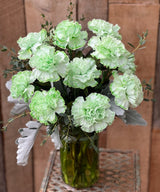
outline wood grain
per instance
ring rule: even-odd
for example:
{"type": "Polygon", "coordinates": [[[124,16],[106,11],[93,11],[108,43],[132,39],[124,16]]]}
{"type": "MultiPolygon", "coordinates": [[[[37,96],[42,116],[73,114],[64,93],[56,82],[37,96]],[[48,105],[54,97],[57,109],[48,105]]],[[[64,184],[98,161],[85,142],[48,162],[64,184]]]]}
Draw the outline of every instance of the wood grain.
{"type": "Polygon", "coordinates": [[[160,190],[160,184],[159,180],[160,176],[160,130],[158,129],[153,129],[152,133],[152,137],[151,152],[150,170],[149,181],[150,179],[149,192],[159,192],[160,190]]]}
{"type": "Polygon", "coordinates": [[[94,18],[97,19],[102,19],[107,20],[108,14],[108,0],[103,0],[99,1],[95,0],[79,0],[78,3],[78,19],[82,25],[84,30],[88,30],[87,25],[88,21],[94,19],[94,18]],[[80,17],[81,18],[84,16],[85,19],[82,21],[80,21],[80,17]]]}
{"type": "MultiPolygon", "coordinates": [[[[4,144],[5,166],[6,176],[7,188],[7,192],[32,192],[33,187],[32,172],[32,162],[30,158],[29,163],[26,167],[17,166],[16,161],[16,155],[17,147],[15,141],[19,135],[17,129],[25,126],[26,120],[21,119],[14,123],[9,127],[7,132],[4,133],[4,144]]],[[[0,0],[0,44],[6,45],[10,48],[13,47],[17,50],[17,45],[16,41],[20,36],[24,36],[26,34],[25,27],[24,9],[24,5],[22,0],[8,0],[4,1],[0,0]]],[[[7,98],[9,94],[5,86],[6,79],[2,78],[2,73],[5,68],[9,68],[9,62],[10,58],[5,54],[0,53],[0,57],[1,65],[0,63],[1,79],[1,95],[2,103],[1,101],[2,117],[5,123],[10,116],[10,110],[13,105],[7,102],[7,98]]]]}
{"type": "MultiPolygon", "coordinates": [[[[153,80],[155,76],[156,50],[157,46],[157,34],[158,26],[159,10],[159,6],[155,5],[135,4],[109,4],[109,21],[115,24],[119,24],[121,27],[120,33],[122,33],[123,41],[128,49],[127,42],[134,44],[138,41],[137,36],[138,32],[140,34],[148,28],[149,34],[147,38],[146,48],[138,51],[135,55],[136,56],[137,74],[141,80],[145,79],[147,81],[152,78],[153,80]]],[[[152,121],[152,102],[143,102],[140,107],[137,108],[138,112],[142,114],[142,116],[148,123],[147,127],[133,126],[127,126],[123,124],[119,119],[113,125],[108,128],[107,146],[108,148],[129,149],[134,149],[140,152],[141,176],[141,192],[147,192],[148,188],[148,181],[149,168],[150,146],[151,131],[152,121]]]]}
{"type": "MultiPolygon", "coordinates": [[[[5,171],[5,166],[4,157],[4,153],[3,146],[4,148],[3,141],[4,143],[3,138],[3,132],[1,131],[2,127],[2,124],[0,124],[0,192],[6,192],[6,186],[5,171]]],[[[0,120],[2,120],[2,113],[1,104],[0,107],[0,120]]],[[[2,102],[1,99],[1,88],[0,91],[0,103],[2,102]]]]}
{"type": "MultiPolygon", "coordinates": [[[[48,21],[52,21],[53,25],[54,26],[55,26],[60,22],[63,20],[67,19],[68,12],[67,10],[69,6],[70,0],[60,0],[62,1],[56,0],[40,0],[42,1],[36,0],[26,0],[25,2],[26,18],[26,22],[27,32],[39,31],[41,27],[41,23],[43,22],[41,15],[43,13],[48,21]]],[[[73,14],[74,12],[73,19],[76,20],[76,0],[72,0],[72,2],[74,5],[73,14]]]]}
{"type": "Polygon", "coordinates": [[[159,0],[109,0],[109,3],[116,4],[159,4],[159,0]]]}
{"type": "Polygon", "coordinates": [[[155,102],[153,104],[153,109],[154,113],[153,118],[153,129],[160,129],[160,102],[160,75],[159,76],[160,72],[160,14],[159,17],[159,32],[157,40],[158,41],[157,52],[156,70],[155,81],[154,92],[154,96],[155,102]]]}

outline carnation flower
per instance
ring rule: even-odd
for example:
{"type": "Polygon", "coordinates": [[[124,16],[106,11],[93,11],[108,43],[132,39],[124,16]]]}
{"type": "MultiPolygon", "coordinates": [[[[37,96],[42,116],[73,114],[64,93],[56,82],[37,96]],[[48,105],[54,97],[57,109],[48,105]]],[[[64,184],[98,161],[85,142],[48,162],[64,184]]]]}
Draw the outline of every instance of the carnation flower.
{"type": "Polygon", "coordinates": [[[23,98],[25,102],[28,102],[29,98],[30,99],[34,92],[34,86],[29,84],[32,83],[34,81],[32,77],[32,81],[31,78],[31,71],[26,71],[28,70],[20,72],[19,72],[15,75],[12,77],[12,85],[10,90],[11,92],[11,96],[14,98],[23,98]]]}
{"type": "Polygon", "coordinates": [[[97,58],[98,59],[100,59],[100,62],[105,66],[111,68],[109,69],[114,69],[118,68],[124,72],[125,70],[126,69],[135,70],[135,66],[134,61],[130,60],[129,59],[131,55],[125,48],[124,44],[119,40],[113,37],[108,35],[109,36],[97,37],[95,36],[90,39],[88,45],[92,47],[95,52],[94,51],[91,55],[97,58]],[[129,66],[128,64],[129,62],[129,66]]]}
{"type": "Polygon", "coordinates": [[[117,25],[114,25],[104,20],[98,19],[94,19],[88,22],[88,28],[94,33],[98,36],[105,36],[110,35],[118,39],[121,39],[121,36],[118,31],[119,31],[120,27],[116,24],[117,25]]]}
{"type": "Polygon", "coordinates": [[[33,32],[35,33],[30,33],[25,37],[24,38],[20,37],[17,42],[21,49],[20,50],[18,53],[19,54],[18,58],[24,60],[22,59],[26,60],[24,59],[29,59],[39,46],[43,44],[42,43],[46,40],[47,36],[47,31],[44,29],[42,29],[39,33],[33,32]]]}
{"type": "Polygon", "coordinates": [[[75,50],[83,47],[85,44],[86,43],[85,38],[86,40],[88,35],[86,31],[81,31],[81,25],[77,22],[66,20],[65,20],[63,21],[57,25],[56,29],[52,32],[54,33],[53,37],[54,41],[54,45],[55,45],[59,47],[64,49],[68,46],[70,49],[75,50]]]}
{"type": "Polygon", "coordinates": [[[126,110],[130,107],[134,108],[138,106],[143,100],[143,93],[142,86],[140,81],[136,75],[125,72],[123,75],[118,75],[115,71],[113,75],[114,77],[114,79],[110,86],[110,89],[112,93],[115,97],[115,104],[126,110]]]}
{"type": "Polygon", "coordinates": [[[94,79],[97,78],[101,75],[101,71],[97,70],[95,60],[94,60],[91,58],[85,58],[87,59],[81,58],[74,58],[72,62],[69,63],[67,67],[67,71],[66,76],[64,80],[64,84],[74,88],[79,88],[83,89],[89,86],[94,87],[97,85],[97,81],[94,79]]]}
{"type": "Polygon", "coordinates": [[[50,123],[54,123],[58,120],[57,119],[56,113],[61,114],[59,113],[64,113],[66,108],[64,101],[64,100],[61,96],[60,92],[54,88],[51,88],[48,92],[46,91],[41,91],[43,92],[37,91],[36,91],[33,97],[29,106],[31,111],[31,113],[30,113],[32,117],[37,119],[38,121],[47,125],[50,123]]]}
{"type": "Polygon", "coordinates": [[[74,123],[76,126],[80,126],[83,131],[88,132],[94,132],[92,131],[100,132],[105,129],[108,125],[111,125],[114,119],[115,115],[115,113],[114,112],[110,110],[109,98],[106,96],[96,93],[91,93],[88,97],[87,96],[85,101],[83,98],[84,97],[79,97],[74,101],[71,112],[72,112],[74,123]]]}
{"type": "Polygon", "coordinates": [[[39,47],[32,57],[29,62],[29,65],[33,68],[34,68],[32,75],[36,78],[41,82],[48,82],[46,81],[54,82],[59,80],[61,75],[63,78],[64,76],[66,71],[66,67],[69,61],[69,59],[67,55],[62,51],[56,51],[55,53],[55,48],[51,46],[47,45],[41,45],[43,46],[39,47]]]}

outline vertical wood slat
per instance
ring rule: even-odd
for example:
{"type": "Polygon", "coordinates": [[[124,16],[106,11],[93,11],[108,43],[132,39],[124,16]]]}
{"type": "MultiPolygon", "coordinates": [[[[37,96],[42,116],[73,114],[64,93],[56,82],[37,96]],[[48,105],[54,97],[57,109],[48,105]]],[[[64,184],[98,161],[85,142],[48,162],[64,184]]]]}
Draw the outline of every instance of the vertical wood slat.
{"type": "MultiPolygon", "coordinates": [[[[6,192],[6,186],[5,171],[5,166],[4,157],[3,142],[3,133],[1,131],[2,126],[0,123],[0,192],[6,192]]],[[[0,120],[2,120],[2,113],[1,104],[0,107],[0,120]]],[[[0,90],[0,104],[1,102],[1,88],[0,90]]]]}
{"type": "Polygon", "coordinates": [[[159,181],[160,175],[160,130],[158,129],[153,129],[152,132],[152,137],[151,152],[150,167],[149,182],[150,180],[149,185],[149,192],[159,192],[160,190],[160,179],[159,181]]]}
{"type": "Polygon", "coordinates": [[[153,107],[153,125],[152,129],[151,148],[151,153],[150,164],[150,168],[149,181],[150,179],[149,188],[149,192],[159,192],[160,190],[160,184],[159,180],[160,176],[160,138],[160,100],[160,78],[160,40],[160,13],[159,15],[159,29],[158,40],[157,54],[156,73],[155,80],[154,93],[154,97],[155,101],[153,107]]]}
{"type": "MultiPolygon", "coordinates": [[[[54,26],[55,26],[60,22],[65,19],[67,19],[68,12],[67,10],[69,6],[70,0],[60,0],[62,1],[56,0],[40,0],[42,1],[36,0],[26,0],[25,3],[26,16],[26,20],[27,32],[39,31],[41,27],[42,20],[41,15],[43,13],[48,21],[52,21],[53,25],[54,26]]],[[[76,7],[76,0],[72,0],[72,3],[75,5],[73,11],[75,13],[76,7]]],[[[76,14],[73,15],[73,16],[74,21],[75,19],[76,21],[76,14]]]]}
{"type": "MultiPolygon", "coordinates": [[[[134,44],[138,41],[137,37],[137,33],[140,34],[148,28],[149,34],[147,38],[146,48],[135,53],[136,58],[137,74],[141,80],[145,79],[147,82],[150,78],[154,79],[155,75],[156,52],[157,40],[158,18],[159,8],[156,4],[151,5],[145,4],[109,4],[109,21],[113,23],[118,23],[121,27],[121,33],[123,38],[123,42],[126,44],[126,48],[128,48],[127,43],[128,41],[133,44],[134,44]]],[[[122,122],[117,120],[113,125],[108,128],[107,147],[111,148],[130,149],[134,149],[140,152],[141,179],[141,191],[145,192],[148,190],[148,186],[149,180],[148,181],[149,168],[150,146],[151,131],[152,121],[152,103],[143,102],[139,108],[138,106],[138,112],[142,114],[142,116],[148,123],[147,127],[135,126],[125,126],[122,122]]]]}
{"type": "MultiPolygon", "coordinates": [[[[19,119],[18,121],[11,124],[8,128],[7,132],[4,133],[4,142],[3,153],[5,156],[5,170],[6,178],[7,192],[32,192],[33,187],[32,178],[32,162],[30,158],[29,164],[25,167],[18,166],[16,163],[16,156],[17,146],[14,141],[20,136],[16,129],[25,126],[26,120],[19,119]]],[[[25,28],[24,5],[22,0],[8,0],[4,1],[0,0],[0,44],[5,45],[10,48],[12,47],[17,49],[17,45],[16,41],[20,36],[24,36],[26,33],[25,28]]],[[[3,70],[10,67],[9,62],[10,58],[5,54],[0,53],[0,57],[1,65],[0,63],[1,79],[1,102],[2,118],[5,123],[10,116],[10,110],[13,105],[7,102],[7,97],[9,96],[9,92],[5,86],[5,82],[9,79],[4,79],[2,76],[3,70]]]]}
{"type": "MultiPolygon", "coordinates": [[[[159,108],[160,104],[160,82],[159,84],[160,80],[160,74],[159,76],[160,72],[160,9],[159,10],[159,29],[158,33],[159,32],[157,40],[158,42],[157,51],[157,55],[156,70],[155,82],[154,91],[154,97],[155,101],[153,106],[153,129],[159,129],[160,131],[160,106],[159,108]]],[[[159,7],[160,8],[160,4],[159,7]]]]}
{"type": "Polygon", "coordinates": [[[153,3],[158,4],[159,2],[159,0],[109,0],[110,2],[110,4],[155,4],[153,3]]]}

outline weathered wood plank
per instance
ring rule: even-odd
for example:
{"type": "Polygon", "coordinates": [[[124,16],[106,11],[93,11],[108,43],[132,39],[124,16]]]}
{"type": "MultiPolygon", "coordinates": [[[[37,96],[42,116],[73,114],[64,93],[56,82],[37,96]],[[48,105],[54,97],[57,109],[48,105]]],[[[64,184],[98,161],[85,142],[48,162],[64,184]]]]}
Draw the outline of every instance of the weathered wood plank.
{"type": "MultiPolygon", "coordinates": [[[[23,167],[17,166],[16,161],[16,155],[17,147],[15,141],[19,135],[17,129],[25,126],[26,121],[22,119],[12,124],[9,128],[7,132],[4,133],[4,146],[5,162],[5,166],[7,186],[7,191],[10,192],[32,192],[33,187],[32,178],[32,164],[31,159],[27,167],[23,167]]],[[[3,1],[1,0],[0,3],[0,43],[9,47],[17,48],[17,44],[16,42],[19,37],[25,35],[25,26],[24,9],[23,0],[9,0],[3,1]]],[[[7,102],[7,97],[9,93],[5,87],[6,80],[2,76],[1,81],[1,95],[2,103],[1,101],[2,117],[5,123],[9,117],[10,110],[12,105],[7,102]]],[[[0,67],[2,73],[5,68],[9,68],[9,59],[6,54],[0,53],[0,59],[1,63],[0,67]]]]}
{"type": "Polygon", "coordinates": [[[159,4],[159,0],[109,0],[109,3],[116,4],[159,4]]]}
{"type": "MultiPolygon", "coordinates": [[[[145,79],[147,81],[152,78],[153,80],[155,76],[156,50],[157,46],[157,34],[158,24],[159,10],[159,6],[155,5],[135,4],[109,4],[109,21],[115,24],[116,23],[121,26],[121,32],[123,39],[123,41],[128,49],[127,43],[128,41],[135,45],[137,39],[137,33],[141,33],[148,28],[149,34],[147,38],[146,48],[138,51],[135,56],[136,56],[137,74],[141,80],[145,79]]],[[[125,126],[122,122],[117,120],[113,125],[108,128],[107,146],[108,148],[129,149],[134,149],[140,151],[141,176],[141,191],[146,192],[148,189],[148,181],[149,168],[150,146],[151,130],[152,122],[152,102],[144,102],[137,110],[142,114],[143,118],[147,120],[148,124],[146,127],[134,126],[125,126]]]]}
{"type": "Polygon", "coordinates": [[[160,184],[159,180],[160,176],[160,130],[153,129],[152,134],[151,152],[150,171],[149,180],[150,180],[149,187],[149,192],[159,192],[160,190],[160,184]]]}
{"type": "MultiPolygon", "coordinates": [[[[160,104],[160,96],[159,98],[160,94],[160,74],[159,76],[160,72],[160,22],[159,23],[159,32],[158,37],[157,41],[158,39],[157,54],[156,70],[155,82],[154,91],[154,95],[155,103],[154,101],[153,105],[154,103],[153,108],[154,113],[153,118],[153,129],[160,129],[160,106],[159,108],[160,104]]],[[[160,19],[158,20],[160,21],[160,19]]]]}
{"type": "MultiPolygon", "coordinates": [[[[4,158],[4,154],[3,145],[4,147],[3,142],[3,134],[1,130],[2,128],[2,124],[0,124],[0,192],[6,192],[6,186],[5,171],[5,165],[4,158]]],[[[0,107],[0,120],[2,120],[2,113],[1,104],[0,107]]],[[[1,99],[1,88],[0,91],[0,103],[2,102],[1,99]]]]}
{"type": "MultiPolygon", "coordinates": [[[[26,16],[27,32],[39,31],[41,27],[42,20],[41,15],[43,13],[48,21],[52,21],[53,25],[56,26],[57,24],[63,20],[67,19],[68,12],[67,10],[69,6],[70,2],[70,0],[60,0],[62,1],[56,0],[40,0],[42,1],[36,0],[26,0],[25,2],[26,16]]],[[[73,14],[73,19],[76,20],[76,0],[72,0],[72,2],[74,5],[73,11],[74,15],[73,14]]]]}
{"type": "Polygon", "coordinates": [[[108,0],[103,0],[99,1],[95,0],[87,0],[89,1],[83,0],[79,0],[78,3],[78,18],[79,22],[81,17],[82,19],[83,15],[85,19],[82,21],[81,22],[82,25],[85,30],[87,29],[87,25],[88,21],[94,19],[94,18],[98,19],[102,19],[107,20],[108,14],[108,0]]]}
{"type": "Polygon", "coordinates": [[[159,154],[160,148],[160,106],[160,83],[160,61],[160,23],[159,26],[159,30],[158,41],[157,54],[156,73],[154,91],[154,97],[156,101],[155,100],[153,107],[153,125],[151,143],[151,149],[150,168],[149,180],[150,180],[149,186],[149,190],[150,192],[154,191],[155,192],[159,192],[160,190],[160,184],[159,180],[160,176],[160,152],[159,154]]]}

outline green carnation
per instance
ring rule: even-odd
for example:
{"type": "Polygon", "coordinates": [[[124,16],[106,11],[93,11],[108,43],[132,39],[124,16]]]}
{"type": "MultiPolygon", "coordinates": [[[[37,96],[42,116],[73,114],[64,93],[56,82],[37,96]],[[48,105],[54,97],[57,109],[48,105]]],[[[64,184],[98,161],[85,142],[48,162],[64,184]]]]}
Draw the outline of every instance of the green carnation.
{"type": "Polygon", "coordinates": [[[66,76],[64,80],[64,84],[74,88],[79,88],[83,89],[89,86],[94,87],[97,85],[97,81],[94,79],[97,78],[101,75],[101,71],[97,70],[95,60],[94,60],[91,58],[74,58],[73,61],[68,64],[67,68],[67,72],[66,76]]]}
{"type": "Polygon", "coordinates": [[[88,22],[88,28],[94,33],[99,36],[105,36],[110,35],[118,39],[121,39],[121,36],[118,31],[119,31],[120,27],[116,24],[117,25],[114,25],[110,23],[105,21],[106,20],[97,19],[93,19],[93,20],[88,22]]]}
{"type": "Polygon", "coordinates": [[[114,75],[113,73],[114,79],[110,86],[110,89],[112,93],[115,97],[115,104],[126,110],[130,107],[134,108],[138,106],[143,100],[143,92],[141,83],[137,76],[133,74],[127,73],[127,72],[122,75],[118,75],[115,71],[114,75]]]}
{"type": "Polygon", "coordinates": [[[54,45],[55,45],[63,49],[64,49],[68,46],[70,49],[75,50],[81,48],[86,44],[85,38],[86,40],[88,35],[86,31],[81,31],[81,25],[77,22],[66,20],[65,20],[63,21],[57,25],[56,29],[52,32],[54,33],[53,37],[54,41],[54,45]]]}
{"type": "Polygon", "coordinates": [[[124,44],[119,40],[109,35],[105,37],[97,37],[95,36],[90,39],[88,45],[92,47],[94,51],[92,54],[92,56],[97,57],[95,58],[100,59],[100,62],[105,66],[111,68],[109,69],[114,69],[119,68],[119,70],[125,70],[125,68],[128,68],[134,71],[135,69],[135,65],[129,58],[131,54],[126,50],[124,44]]]}
{"type": "Polygon", "coordinates": [[[12,78],[12,82],[11,91],[10,89],[11,93],[11,94],[13,98],[23,98],[25,102],[28,102],[29,98],[30,99],[34,92],[34,86],[29,84],[35,80],[32,78],[31,77],[31,71],[22,71],[24,72],[19,72],[15,75],[12,78]]]}
{"type": "Polygon", "coordinates": [[[61,96],[59,91],[57,90],[56,92],[55,88],[51,88],[47,93],[47,91],[39,92],[41,91],[36,91],[33,97],[29,106],[31,111],[31,113],[30,113],[32,117],[37,119],[38,121],[47,125],[50,123],[54,123],[53,124],[57,121],[57,118],[56,113],[61,114],[59,113],[64,113],[66,108],[63,98],[61,96]]]}
{"type": "Polygon", "coordinates": [[[25,37],[24,38],[20,37],[17,42],[20,48],[21,48],[19,52],[17,53],[19,54],[18,58],[23,60],[24,59],[30,59],[30,58],[35,51],[36,51],[37,47],[38,47],[46,40],[47,36],[47,31],[44,29],[42,29],[39,33],[33,32],[35,33],[30,33],[25,37]]]}
{"type": "Polygon", "coordinates": [[[34,68],[32,75],[36,78],[41,82],[48,82],[46,81],[54,82],[59,80],[61,75],[63,77],[64,77],[66,72],[66,67],[69,61],[69,59],[65,52],[61,51],[56,51],[55,53],[55,48],[51,46],[47,45],[43,45],[39,47],[32,57],[29,62],[29,65],[33,68],[34,68]]]}
{"type": "Polygon", "coordinates": [[[110,110],[109,98],[106,96],[99,94],[95,93],[91,93],[84,101],[83,97],[79,97],[74,101],[71,112],[73,116],[75,126],[81,126],[81,129],[86,132],[94,132],[92,131],[100,132],[104,130],[107,126],[112,124],[113,120],[114,120],[115,114],[114,112],[110,110]]]}

